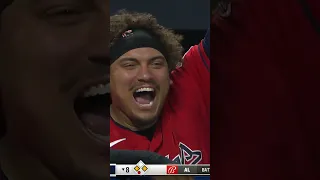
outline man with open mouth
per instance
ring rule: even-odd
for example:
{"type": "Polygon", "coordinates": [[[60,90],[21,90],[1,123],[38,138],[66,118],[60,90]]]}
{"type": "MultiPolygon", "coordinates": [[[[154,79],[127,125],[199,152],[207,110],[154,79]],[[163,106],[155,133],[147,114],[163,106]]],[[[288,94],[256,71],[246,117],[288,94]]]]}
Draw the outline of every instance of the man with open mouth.
{"type": "Polygon", "coordinates": [[[53,0],[1,0],[0,55],[0,85],[1,113],[0,124],[2,136],[0,143],[0,167],[8,180],[104,180],[109,178],[109,99],[108,100],[109,66],[110,62],[108,58],[109,42],[109,0],[103,0],[53,0]]]}
{"type": "Polygon", "coordinates": [[[111,63],[110,76],[110,87],[112,103],[110,112],[112,117],[110,123],[110,148],[117,149],[146,150],[157,153],[170,159],[177,163],[186,164],[210,164],[210,123],[209,116],[210,94],[209,77],[210,73],[209,48],[209,32],[204,40],[198,45],[194,46],[182,57],[183,48],[180,43],[181,37],[158,24],[155,18],[149,14],[121,11],[110,18],[110,31],[112,38],[110,52],[111,63]]]}

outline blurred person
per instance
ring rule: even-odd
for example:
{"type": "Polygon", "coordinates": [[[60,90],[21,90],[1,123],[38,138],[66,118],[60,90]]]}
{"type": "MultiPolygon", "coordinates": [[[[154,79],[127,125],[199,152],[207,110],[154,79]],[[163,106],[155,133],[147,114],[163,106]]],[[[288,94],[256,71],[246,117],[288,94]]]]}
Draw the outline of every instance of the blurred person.
{"type": "Polygon", "coordinates": [[[0,143],[0,165],[5,178],[9,180],[104,180],[109,178],[109,111],[109,103],[106,94],[106,85],[109,81],[109,61],[108,57],[109,29],[109,0],[53,0],[6,0],[2,0],[0,5],[1,9],[0,44],[0,85],[1,113],[0,124],[2,136],[0,143]],[[101,100],[97,102],[97,98],[101,100]]]}
{"type": "Polygon", "coordinates": [[[319,79],[320,65],[320,0],[286,0],[273,3],[268,0],[226,0],[221,2],[220,6],[215,13],[212,19],[212,47],[213,71],[212,87],[214,87],[212,96],[213,124],[212,135],[213,139],[213,179],[226,180],[234,179],[241,180],[320,180],[320,144],[318,139],[320,130],[320,115],[319,111],[320,93],[319,79]]]}
{"type": "Polygon", "coordinates": [[[179,164],[210,164],[210,159],[210,92],[209,76],[210,72],[209,49],[209,34],[197,45],[190,48],[183,57],[183,49],[180,43],[182,37],[170,30],[158,24],[156,18],[149,14],[132,12],[123,10],[111,17],[110,22],[111,43],[110,54],[111,61],[110,78],[110,88],[112,103],[110,111],[111,115],[110,128],[110,148],[115,149],[144,150],[155,152],[179,164]]]}

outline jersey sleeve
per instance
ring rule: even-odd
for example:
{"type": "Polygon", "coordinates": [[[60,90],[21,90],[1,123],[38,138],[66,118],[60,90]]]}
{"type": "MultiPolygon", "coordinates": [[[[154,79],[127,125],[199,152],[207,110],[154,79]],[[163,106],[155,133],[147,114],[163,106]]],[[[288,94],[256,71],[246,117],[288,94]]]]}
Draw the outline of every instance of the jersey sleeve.
{"type": "Polygon", "coordinates": [[[207,57],[208,62],[210,59],[210,33],[211,35],[210,27],[207,31],[207,32],[203,41],[202,44],[204,51],[207,57]]]}
{"type": "Polygon", "coordinates": [[[203,98],[205,102],[206,107],[209,107],[210,101],[210,62],[209,58],[210,54],[210,29],[208,29],[204,39],[198,44],[193,46],[187,51],[183,57],[183,61],[181,65],[172,74],[178,74],[182,76],[187,85],[184,86],[184,88],[190,88],[190,86],[198,86],[193,89],[197,89],[198,92],[195,92],[203,98]]]}
{"type": "Polygon", "coordinates": [[[192,80],[196,82],[200,87],[209,89],[210,85],[209,76],[210,78],[210,58],[209,60],[210,54],[210,29],[208,29],[204,39],[197,45],[193,46],[187,51],[183,57],[183,63],[181,68],[187,73],[191,75],[192,80]]]}
{"type": "Polygon", "coordinates": [[[183,62],[186,63],[186,61],[191,61],[191,64],[198,63],[196,64],[200,63],[198,69],[199,68],[203,69],[202,68],[206,68],[207,71],[210,71],[210,31],[210,27],[207,31],[205,36],[203,40],[197,45],[193,46],[187,51],[183,57],[183,62]],[[201,68],[201,63],[204,65],[201,68]],[[201,60],[201,62],[197,61],[200,60],[201,60]]]}
{"type": "Polygon", "coordinates": [[[190,47],[190,49],[184,54],[183,58],[182,69],[193,76],[193,79],[197,80],[198,84],[202,87],[204,87],[208,86],[209,82],[210,81],[204,82],[206,81],[199,81],[199,79],[203,79],[203,78],[207,80],[209,78],[210,66],[210,29],[209,27],[206,34],[204,39],[197,45],[190,47]]]}

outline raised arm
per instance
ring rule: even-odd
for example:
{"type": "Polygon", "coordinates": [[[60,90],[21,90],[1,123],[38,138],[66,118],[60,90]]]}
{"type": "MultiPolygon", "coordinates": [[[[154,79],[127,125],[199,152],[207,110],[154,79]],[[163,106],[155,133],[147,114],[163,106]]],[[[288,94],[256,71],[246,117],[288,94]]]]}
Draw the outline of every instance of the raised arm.
{"type": "Polygon", "coordinates": [[[202,45],[205,53],[208,58],[209,61],[210,59],[210,27],[207,31],[207,32],[202,42],[202,45]]]}

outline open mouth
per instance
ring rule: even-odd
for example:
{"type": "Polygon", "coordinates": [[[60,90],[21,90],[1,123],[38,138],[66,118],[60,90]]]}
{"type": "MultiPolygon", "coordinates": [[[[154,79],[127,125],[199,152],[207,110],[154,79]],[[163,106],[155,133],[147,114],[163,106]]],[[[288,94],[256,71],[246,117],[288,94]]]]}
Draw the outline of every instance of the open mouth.
{"type": "Polygon", "coordinates": [[[94,135],[103,141],[107,141],[109,134],[110,109],[111,100],[109,82],[104,84],[97,84],[89,87],[81,94],[75,99],[74,106],[75,111],[78,117],[82,122],[87,129],[89,133],[94,135]]]}
{"type": "Polygon", "coordinates": [[[152,107],[153,104],[156,96],[156,92],[154,88],[148,87],[141,87],[143,88],[139,88],[134,91],[133,96],[135,101],[139,106],[149,108],[147,107],[152,107]]]}

